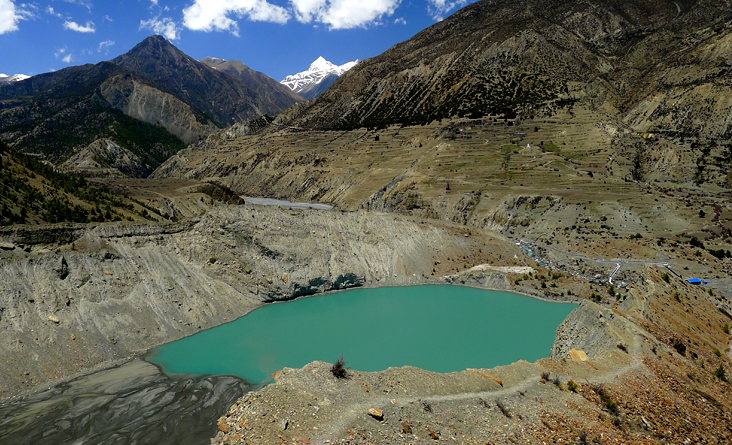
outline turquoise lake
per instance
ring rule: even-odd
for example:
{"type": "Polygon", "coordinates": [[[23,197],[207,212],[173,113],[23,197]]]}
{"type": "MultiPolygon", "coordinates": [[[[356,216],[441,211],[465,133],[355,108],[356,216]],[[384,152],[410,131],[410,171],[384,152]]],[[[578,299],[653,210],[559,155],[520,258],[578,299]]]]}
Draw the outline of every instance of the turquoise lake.
{"type": "Polygon", "coordinates": [[[517,294],[445,285],[348,290],[264,306],[234,321],[153,349],[146,359],[159,365],[168,373],[236,375],[256,384],[271,380],[270,375],[284,367],[299,368],[314,360],[333,362],[342,355],[352,370],[375,371],[408,365],[441,373],[510,364],[520,359],[532,361],[549,356],[557,327],[577,305],[547,302],[517,294]]]}

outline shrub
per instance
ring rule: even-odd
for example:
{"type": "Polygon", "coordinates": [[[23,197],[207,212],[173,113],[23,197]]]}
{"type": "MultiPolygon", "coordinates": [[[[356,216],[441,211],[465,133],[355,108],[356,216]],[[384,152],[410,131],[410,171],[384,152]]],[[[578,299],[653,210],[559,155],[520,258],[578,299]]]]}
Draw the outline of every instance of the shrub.
{"type": "Polygon", "coordinates": [[[617,402],[614,401],[602,385],[596,385],[592,388],[598,395],[602,404],[603,404],[609,413],[616,415],[620,414],[619,413],[617,402]]]}
{"type": "Polygon", "coordinates": [[[568,390],[576,393],[578,388],[577,383],[572,380],[568,380],[567,384],[567,388],[568,390]]]}
{"type": "Polygon", "coordinates": [[[704,244],[697,239],[696,237],[692,237],[689,242],[690,245],[694,247],[704,248],[704,244]]]}
{"type": "Polygon", "coordinates": [[[623,344],[624,343],[619,343],[618,345],[617,343],[617,348],[621,350],[626,353],[628,353],[628,350],[627,345],[623,344]]]}
{"type": "Polygon", "coordinates": [[[558,388],[563,390],[563,386],[559,377],[557,376],[556,376],[552,379],[552,383],[558,388]]]}
{"type": "Polygon", "coordinates": [[[729,334],[730,332],[728,323],[725,323],[722,328],[722,329],[725,334],[729,334]]]}
{"type": "Polygon", "coordinates": [[[666,283],[670,283],[670,277],[668,273],[663,273],[662,278],[666,283]]]}
{"type": "Polygon", "coordinates": [[[343,355],[331,366],[331,372],[336,378],[340,379],[344,379],[348,377],[348,368],[345,366],[347,362],[343,360],[343,355]]]}
{"type": "Polygon", "coordinates": [[[550,377],[550,373],[547,371],[543,371],[540,377],[542,380],[549,381],[550,377]]]}
{"type": "Polygon", "coordinates": [[[720,364],[718,368],[713,371],[712,374],[719,378],[721,380],[725,382],[727,382],[726,373],[724,368],[722,364],[720,364]]]}
{"type": "Polygon", "coordinates": [[[718,250],[712,249],[707,249],[707,250],[710,254],[718,259],[724,259],[726,255],[725,251],[722,249],[716,249],[718,250]]]}
{"type": "Polygon", "coordinates": [[[722,354],[721,353],[718,349],[716,349],[712,352],[718,357],[721,357],[722,354]]]}

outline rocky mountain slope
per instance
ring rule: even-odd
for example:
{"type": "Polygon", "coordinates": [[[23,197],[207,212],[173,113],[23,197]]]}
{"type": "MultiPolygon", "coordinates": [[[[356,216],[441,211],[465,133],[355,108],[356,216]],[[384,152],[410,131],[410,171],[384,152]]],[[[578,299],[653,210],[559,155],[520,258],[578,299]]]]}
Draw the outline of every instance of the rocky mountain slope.
{"type": "MultiPolygon", "coordinates": [[[[129,220],[154,220],[166,218],[157,210],[131,198],[113,194],[106,189],[95,186],[75,172],[63,173],[29,155],[20,153],[0,141],[0,225],[30,224],[34,225],[63,222],[76,222],[80,223],[129,220]]],[[[116,152],[117,157],[135,156],[108,141],[99,141],[98,145],[106,144],[109,153],[116,152]]],[[[92,162],[103,161],[105,154],[98,154],[104,149],[100,148],[92,162]]]]}
{"type": "MultiPolygon", "coordinates": [[[[241,62],[234,60],[228,60],[210,57],[198,61],[221,72],[225,73],[238,80],[261,97],[279,106],[281,111],[296,103],[302,102],[304,98],[285,87],[275,80],[263,73],[251,69],[241,62]]],[[[278,111],[267,113],[273,115],[278,113],[278,111]]]]}
{"type": "Polygon", "coordinates": [[[588,2],[557,2],[485,0],[470,5],[380,55],[359,64],[342,77],[337,86],[313,103],[294,109],[283,122],[310,129],[349,129],[361,127],[381,127],[391,124],[419,124],[450,117],[477,117],[496,115],[512,118],[551,115],[556,109],[583,104],[614,119],[624,120],[640,131],[679,131],[677,123],[686,131],[719,136],[726,132],[726,118],[723,111],[729,84],[727,70],[728,38],[726,2],[711,0],[672,2],[656,0],[628,3],[599,0],[588,2]],[[670,122],[665,109],[672,107],[688,109],[684,122],[670,122]],[[709,126],[716,130],[696,130],[695,126],[703,128],[709,126]]]}
{"type": "Polygon", "coordinates": [[[72,172],[76,172],[85,176],[98,178],[103,177],[146,177],[150,172],[150,166],[144,163],[140,157],[110,139],[102,138],[93,142],[67,159],[61,164],[61,168],[72,172]]]}
{"type": "Polygon", "coordinates": [[[277,114],[301,100],[296,96],[288,94],[278,86],[273,86],[269,78],[254,74],[246,76],[247,82],[210,67],[186,55],[161,36],[152,36],[147,38],[128,52],[110,61],[146,79],[158,88],[177,96],[212,118],[217,124],[223,126],[259,117],[265,114],[277,114]]]}
{"type": "Polygon", "coordinates": [[[549,234],[593,221],[599,223],[593,228],[617,236],[656,232],[652,227],[665,221],[664,229],[688,239],[700,230],[727,247],[728,220],[699,220],[686,230],[676,223],[694,216],[699,207],[725,209],[732,182],[732,146],[728,142],[728,94],[732,89],[726,59],[730,34],[725,3],[714,1],[617,3],[603,0],[575,3],[485,1],[472,4],[377,57],[358,64],[318,99],[289,109],[258,134],[224,137],[218,134],[181,153],[157,171],[155,177],[215,178],[241,194],[328,203],[343,209],[377,209],[498,229],[511,233],[517,226],[548,219],[538,209],[553,215],[535,232],[549,234]],[[624,211],[637,205],[645,209],[649,199],[667,206],[635,215],[633,224],[626,224],[624,211]],[[559,216],[590,194],[594,201],[579,214],[559,216]],[[596,212],[611,212],[612,225],[593,217],[596,212]],[[524,203],[539,199],[542,204],[527,215],[524,203]],[[689,212],[683,201],[695,202],[689,212]],[[618,198],[629,202],[618,207],[618,198]]]}
{"type": "Polygon", "coordinates": [[[203,114],[174,96],[152,86],[140,78],[109,62],[98,64],[72,67],[52,73],[37,75],[25,81],[0,86],[0,138],[20,150],[57,163],[100,137],[109,138],[137,155],[152,169],[185,145],[182,140],[190,142],[213,131],[215,127],[203,114]]]}
{"type": "Polygon", "coordinates": [[[358,64],[358,60],[338,66],[326,60],[322,57],[318,57],[310,66],[307,70],[293,75],[289,75],[280,82],[296,93],[308,99],[313,99],[317,97],[325,91],[344,73],[353,67],[358,64]]]}

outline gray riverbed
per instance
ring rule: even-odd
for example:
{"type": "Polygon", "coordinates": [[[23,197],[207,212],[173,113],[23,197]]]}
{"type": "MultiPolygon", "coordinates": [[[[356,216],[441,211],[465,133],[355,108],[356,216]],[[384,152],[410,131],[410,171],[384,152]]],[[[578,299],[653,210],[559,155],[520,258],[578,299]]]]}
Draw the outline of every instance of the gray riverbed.
{"type": "Polygon", "coordinates": [[[292,208],[305,209],[328,210],[332,210],[333,206],[325,204],[297,202],[267,198],[256,198],[241,196],[246,204],[255,205],[259,205],[276,206],[292,208]]]}
{"type": "Polygon", "coordinates": [[[246,382],[234,376],[186,376],[174,379],[167,376],[151,363],[136,359],[117,367],[96,372],[59,383],[30,395],[0,402],[0,443],[17,445],[98,444],[165,444],[206,445],[217,432],[217,420],[240,397],[250,389],[246,382]]]}

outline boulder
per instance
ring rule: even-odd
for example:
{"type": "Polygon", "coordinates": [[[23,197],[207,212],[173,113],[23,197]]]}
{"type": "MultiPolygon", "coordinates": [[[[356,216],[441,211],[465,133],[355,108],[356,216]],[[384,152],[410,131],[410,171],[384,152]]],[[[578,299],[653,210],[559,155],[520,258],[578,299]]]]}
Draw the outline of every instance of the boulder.
{"type": "Polygon", "coordinates": [[[368,409],[367,414],[379,421],[383,420],[383,410],[376,408],[372,408],[368,409]]]}

